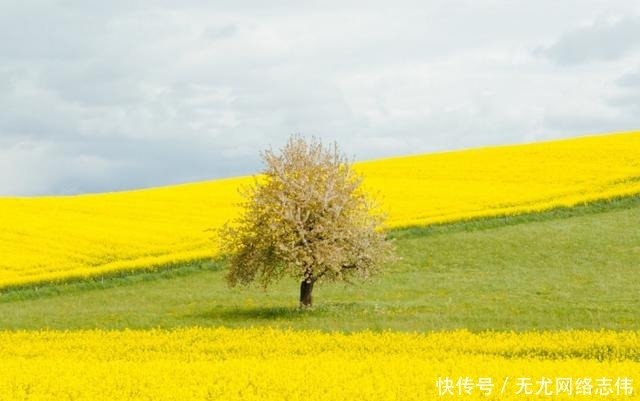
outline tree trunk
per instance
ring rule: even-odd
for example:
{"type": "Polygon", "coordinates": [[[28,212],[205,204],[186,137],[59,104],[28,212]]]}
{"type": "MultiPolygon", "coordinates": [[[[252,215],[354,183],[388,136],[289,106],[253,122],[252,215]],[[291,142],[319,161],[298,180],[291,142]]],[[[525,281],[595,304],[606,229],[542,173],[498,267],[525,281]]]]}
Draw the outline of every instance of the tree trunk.
{"type": "Polygon", "coordinates": [[[300,288],[300,307],[308,307],[312,306],[312,301],[313,281],[302,280],[300,288]]]}

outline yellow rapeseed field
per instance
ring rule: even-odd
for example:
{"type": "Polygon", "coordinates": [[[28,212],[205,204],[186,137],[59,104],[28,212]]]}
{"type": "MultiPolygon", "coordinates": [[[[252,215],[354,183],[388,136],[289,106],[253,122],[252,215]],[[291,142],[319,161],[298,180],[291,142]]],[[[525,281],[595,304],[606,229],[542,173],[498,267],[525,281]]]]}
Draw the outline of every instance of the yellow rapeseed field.
{"type": "MultiPolygon", "coordinates": [[[[251,179],[245,177],[161,188],[115,193],[60,197],[0,198],[0,287],[98,275],[109,272],[145,268],[212,257],[217,253],[210,229],[215,229],[237,213],[238,187],[251,179]]],[[[357,168],[364,174],[366,187],[379,195],[389,213],[388,227],[421,225],[487,216],[527,212],[640,193],[640,132],[633,132],[515,146],[503,146],[389,159],[358,163],[357,168]]]]}
{"type": "Polygon", "coordinates": [[[190,328],[171,331],[150,330],[146,331],[0,332],[0,400],[226,400],[397,400],[438,400],[609,399],[637,400],[640,375],[640,332],[583,331],[473,334],[466,331],[421,334],[385,332],[377,333],[366,332],[349,334],[275,330],[266,328],[241,330],[190,328]]]}

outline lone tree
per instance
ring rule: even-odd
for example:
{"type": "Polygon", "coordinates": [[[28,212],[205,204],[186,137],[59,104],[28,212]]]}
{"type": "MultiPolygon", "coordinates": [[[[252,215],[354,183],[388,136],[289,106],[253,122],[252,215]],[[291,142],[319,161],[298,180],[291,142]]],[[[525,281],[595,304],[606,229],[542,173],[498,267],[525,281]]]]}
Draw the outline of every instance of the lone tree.
{"type": "Polygon", "coordinates": [[[325,147],[319,139],[308,141],[294,134],[279,154],[267,149],[261,155],[266,167],[253,184],[241,190],[243,211],[239,218],[226,224],[221,231],[222,250],[229,255],[230,266],[227,276],[229,286],[244,285],[257,281],[265,287],[285,276],[291,276],[300,281],[300,306],[312,306],[312,290],[317,281],[348,281],[352,278],[367,278],[385,262],[393,258],[394,249],[380,229],[384,216],[375,202],[361,187],[362,177],[353,170],[350,162],[339,150],[336,143],[325,147]]]}

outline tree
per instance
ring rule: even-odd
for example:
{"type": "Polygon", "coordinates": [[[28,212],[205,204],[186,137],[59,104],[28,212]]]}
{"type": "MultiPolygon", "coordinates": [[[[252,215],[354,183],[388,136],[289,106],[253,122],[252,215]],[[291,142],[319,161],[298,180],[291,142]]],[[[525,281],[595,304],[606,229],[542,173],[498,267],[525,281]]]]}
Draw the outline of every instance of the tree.
{"type": "Polygon", "coordinates": [[[354,171],[350,162],[339,150],[337,144],[325,147],[319,139],[308,141],[294,134],[278,155],[270,149],[261,153],[266,168],[254,183],[241,191],[243,211],[237,219],[226,224],[221,231],[222,251],[230,256],[227,280],[230,286],[245,285],[257,281],[265,287],[285,276],[291,276],[300,281],[300,306],[312,306],[312,292],[315,283],[321,281],[349,281],[353,278],[366,279],[393,257],[394,249],[381,229],[384,218],[377,203],[361,188],[362,177],[354,171]]]}

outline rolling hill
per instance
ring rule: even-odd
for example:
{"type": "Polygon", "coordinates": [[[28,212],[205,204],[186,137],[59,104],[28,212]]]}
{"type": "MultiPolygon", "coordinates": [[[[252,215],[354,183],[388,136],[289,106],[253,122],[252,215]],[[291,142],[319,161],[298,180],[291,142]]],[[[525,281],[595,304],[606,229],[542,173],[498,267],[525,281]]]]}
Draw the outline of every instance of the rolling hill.
{"type": "MultiPolygon", "coordinates": [[[[216,255],[215,230],[237,213],[238,188],[251,182],[250,176],[205,182],[126,192],[72,196],[23,198],[0,197],[0,288],[105,275],[112,273],[206,260],[216,255]]],[[[521,145],[490,147],[460,151],[401,157],[357,163],[357,169],[364,175],[366,188],[380,197],[389,214],[388,228],[415,226],[545,210],[560,206],[570,206],[596,200],[616,198],[640,193],[640,131],[521,145]]]]}

